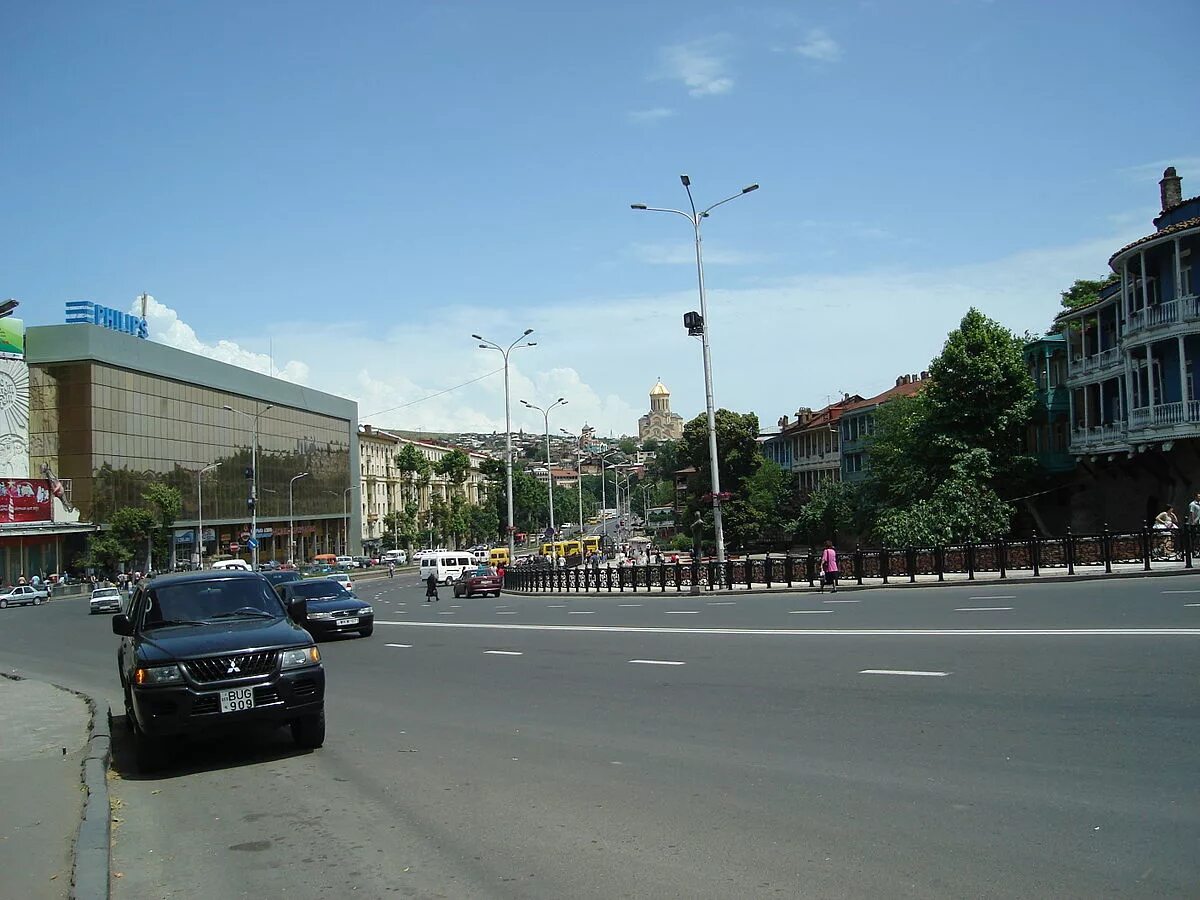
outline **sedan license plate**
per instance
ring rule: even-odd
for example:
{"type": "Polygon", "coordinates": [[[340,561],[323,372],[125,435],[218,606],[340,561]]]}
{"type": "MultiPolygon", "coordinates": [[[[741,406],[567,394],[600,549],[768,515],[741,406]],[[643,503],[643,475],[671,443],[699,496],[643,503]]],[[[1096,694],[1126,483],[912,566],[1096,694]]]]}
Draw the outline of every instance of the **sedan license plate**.
{"type": "Polygon", "coordinates": [[[255,703],[254,698],[253,688],[246,687],[227,690],[220,692],[220,705],[222,713],[241,711],[254,708],[255,703]]]}
{"type": "Polygon", "coordinates": [[[350,618],[339,619],[334,623],[338,627],[354,625],[359,624],[359,618],[355,617],[350,618]]]}

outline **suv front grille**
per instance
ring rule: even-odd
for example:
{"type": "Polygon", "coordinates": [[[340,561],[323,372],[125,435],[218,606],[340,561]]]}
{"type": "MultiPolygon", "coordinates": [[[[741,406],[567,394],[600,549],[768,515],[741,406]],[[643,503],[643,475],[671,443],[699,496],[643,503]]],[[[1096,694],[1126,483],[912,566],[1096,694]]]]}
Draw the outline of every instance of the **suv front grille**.
{"type": "Polygon", "coordinates": [[[277,665],[277,651],[264,651],[253,653],[204,658],[187,661],[183,663],[189,675],[196,681],[202,683],[229,680],[265,675],[274,671],[277,665]]]}

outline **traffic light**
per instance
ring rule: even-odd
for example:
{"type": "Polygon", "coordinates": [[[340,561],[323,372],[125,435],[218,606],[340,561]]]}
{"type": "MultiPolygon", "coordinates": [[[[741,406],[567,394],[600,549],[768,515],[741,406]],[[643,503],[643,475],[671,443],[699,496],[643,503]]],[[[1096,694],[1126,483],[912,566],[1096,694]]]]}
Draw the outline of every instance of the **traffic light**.
{"type": "Polygon", "coordinates": [[[253,479],[254,475],[254,468],[247,466],[244,470],[244,477],[248,480],[253,479]]]}

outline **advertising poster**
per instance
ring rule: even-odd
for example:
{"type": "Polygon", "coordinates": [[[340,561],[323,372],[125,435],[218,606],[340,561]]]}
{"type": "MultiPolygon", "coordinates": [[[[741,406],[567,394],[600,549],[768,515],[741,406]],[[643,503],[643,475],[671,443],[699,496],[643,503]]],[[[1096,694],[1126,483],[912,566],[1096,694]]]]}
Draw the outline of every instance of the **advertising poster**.
{"type": "Polygon", "coordinates": [[[52,520],[51,494],[50,483],[45,480],[17,479],[2,479],[0,483],[0,524],[46,522],[52,520]]]}
{"type": "Polygon", "coordinates": [[[0,358],[13,359],[23,359],[25,351],[25,329],[23,320],[10,317],[0,318],[0,358]]]}

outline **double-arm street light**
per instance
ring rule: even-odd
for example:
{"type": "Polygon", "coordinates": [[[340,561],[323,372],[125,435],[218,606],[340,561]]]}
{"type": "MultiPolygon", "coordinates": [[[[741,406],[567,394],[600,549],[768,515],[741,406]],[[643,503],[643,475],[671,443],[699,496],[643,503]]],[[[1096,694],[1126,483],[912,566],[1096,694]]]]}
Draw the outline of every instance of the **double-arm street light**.
{"type": "Polygon", "coordinates": [[[203,475],[207,472],[214,470],[222,465],[221,461],[208,465],[198,470],[197,477],[198,508],[197,529],[197,564],[199,569],[203,570],[204,541],[203,532],[203,514],[202,485],[203,475]]]}
{"type": "Polygon", "coordinates": [[[253,414],[236,409],[228,405],[222,406],[225,410],[236,413],[252,421],[253,431],[251,466],[251,485],[248,503],[251,513],[252,567],[257,571],[258,565],[257,494],[257,448],[259,441],[259,421],[262,415],[273,408],[273,404],[268,404],[253,414]]]}
{"type": "Polygon", "coordinates": [[[601,500],[601,514],[603,537],[603,541],[606,546],[607,552],[608,536],[608,523],[606,499],[606,470],[608,467],[605,460],[619,451],[608,451],[598,455],[601,468],[600,474],[602,495],[601,500]]]}
{"type": "Polygon", "coordinates": [[[717,556],[718,563],[726,562],[721,503],[721,491],[719,477],[709,333],[702,255],[701,222],[717,207],[758,189],[758,183],[748,185],[738,193],[718,202],[701,211],[697,211],[690,187],[691,183],[689,176],[685,174],[679,177],[689,197],[690,213],[678,209],[649,207],[644,204],[630,204],[633,210],[666,212],[682,216],[692,224],[694,230],[695,248],[700,306],[700,322],[689,324],[689,333],[694,334],[698,328],[702,341],[702,350],[705,384],[708,437],[711,475],[711,488],[717,556]]]}
{"type": "Polygon", "coordinates": [[[553,470],[551,459],[550,435],[548,419],[550,411],[558,406],[567,404],[567,400],[561,397],[545,408],[530,403],[524,399],[520,401],[525,407],[542,413],[544,418],[548,482],[549,518],[549,528],[551,535],[551,556],[552,560],[556,555],[556,535],[553,490],[554,485],[553,470]]]}
{"type": "Polygon", "coordinates": [[[578,502],[578,531],[581,541],[581,553],[583,546],[582,538],[586,536],[584,528],[583,514],[582,462],[585,455],[581,445],[583,437],[574,435],[566,429],[560,428],[560,432],[576,440],[577,474],[578,502]]]}
{"type": "Polygon", "coordinates": [[[293,490],[294,484],[297,480],[308,476],[309,472],[305,472],[296,475],[291,478],[289,482],[289,539],[288,560],[290,564],[294,564],[295,560],[294,519],[293,490]]]}
{"type": "Polygon", "coordinates": [[[509,358],[512,351],[520,345],[524,347],[534,347],[538,343],[525,341],[534,329],[526,329],[523,334],[506,348],[477,334],[470,335],[473,339],[477,340],[481,349],[498,351],[502,354],[504,361],[506,446],[505,461],[507,505],[507,520],[506,524],[508,552],[510,560],[515,559],[513,482],[512,477],[512,441],[510,415],[509,358]]]}

